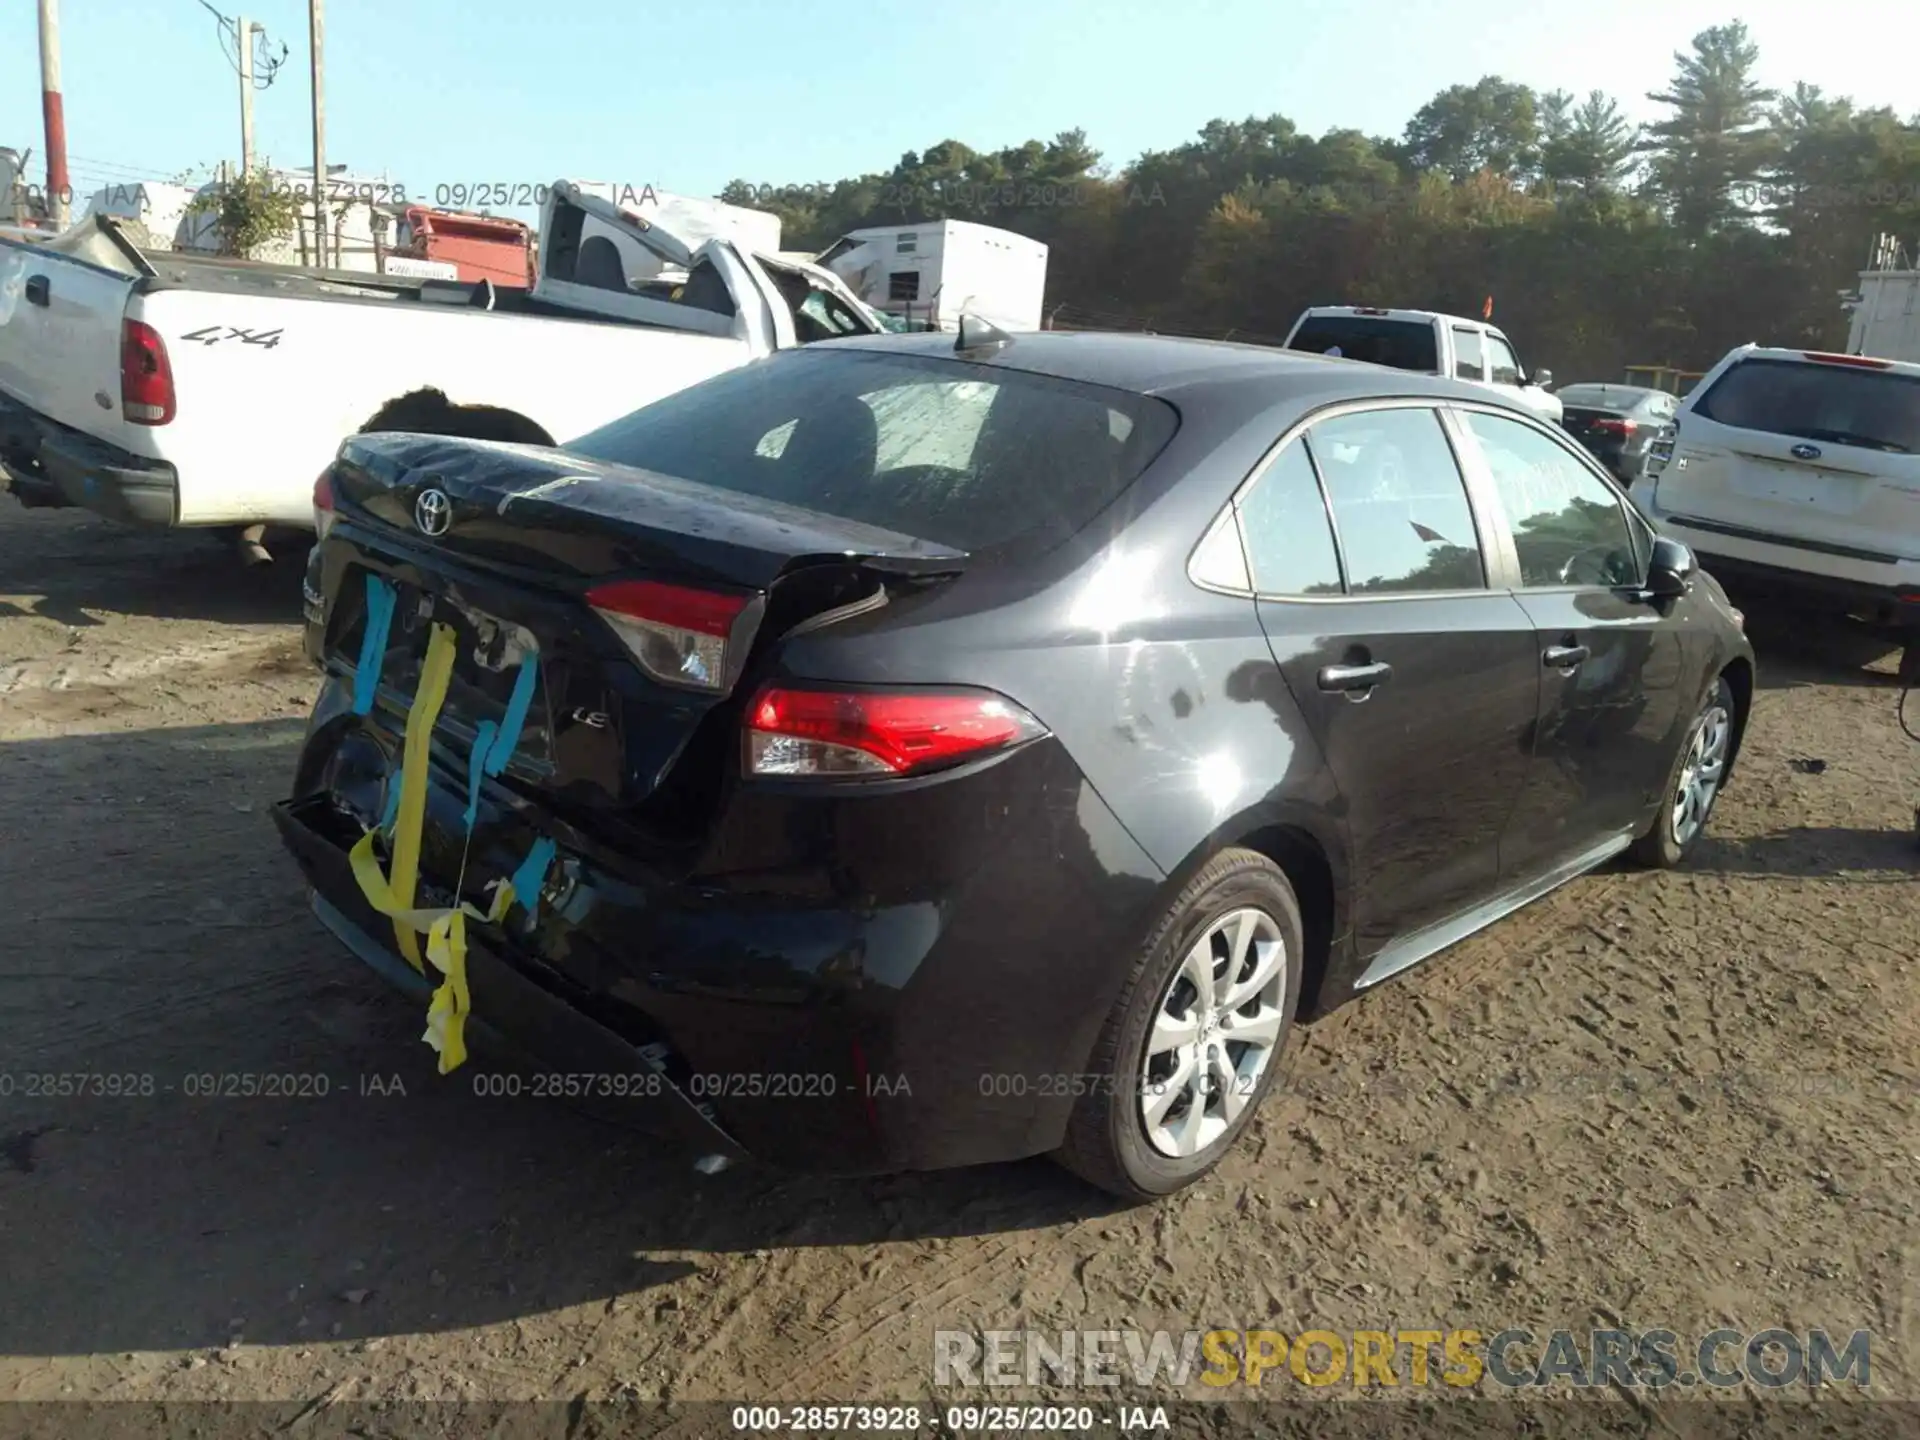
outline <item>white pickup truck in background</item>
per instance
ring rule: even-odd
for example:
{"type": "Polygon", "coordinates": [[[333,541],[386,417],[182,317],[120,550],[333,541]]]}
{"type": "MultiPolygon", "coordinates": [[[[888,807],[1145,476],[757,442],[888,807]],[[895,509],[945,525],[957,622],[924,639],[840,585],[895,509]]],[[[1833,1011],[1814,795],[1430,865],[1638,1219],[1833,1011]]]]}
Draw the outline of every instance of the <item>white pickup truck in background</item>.
{"type": "Polygon", "coordinates": [[[1485,386],[1520,402],[1542,418],[1558,425],[1564,416],[1562,401],[1550,392],[1552,372],[1544,369],[1529,376],[1504,333],[1483,321],[1425,311],[1357,306],[1311,307],[1300,316],[1285,342],[1286,348],[1324,354],[1336,351],[1343,357],[1426,374],[1446,376],[1485,386]]]}
{"type": "Polygon", "coordinates": [[[447,281],[329,273],[139,250],[110,218],[96,218],[47,243],[0,240],[0,466],[26,506],[80,506],[112,519],[151,526],[313,528],[312,486],[340,444],[389,399],[428,385],[459,403],[500,406],[521,413],[564,441],[700,380],[801,342],[888,327],[836,277],[817,266],[750,252],[723,235],[692,246],[636,211],[558,181],[543,208],[537,280],[529,293],[447,281]],[[657,258],[665,278],[633,278],[618,252],[638,246],[657,258]]]}

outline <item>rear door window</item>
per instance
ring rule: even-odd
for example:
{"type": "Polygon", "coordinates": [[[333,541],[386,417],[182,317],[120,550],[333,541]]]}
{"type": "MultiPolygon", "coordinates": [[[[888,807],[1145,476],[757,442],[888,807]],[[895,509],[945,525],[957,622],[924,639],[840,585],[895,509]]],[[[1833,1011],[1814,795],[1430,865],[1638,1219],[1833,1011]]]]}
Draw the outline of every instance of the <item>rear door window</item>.
{"type": "Polygon", "coordinates": [[[809,347],[730,371],[655,402],[563,447],[578,454],[780,502],[978,553],[1018,542],[1051,545],[1077,531],[1126,489],[1162,450],[1179,423],[1173,407],[1152,397],[991,366],[829,347],[809,347]]]}
{"type": "Polygon", "coordinates": [[[1307,317],[1288,343],[1289,348],[1323,355],[1337,348],[1343,357],[1400,369],[1431,373],[1439,370],[1437,339],[1433,323],[1367,316],[1328,315],[1307,317]]]}
{"type": "Polygon", "coordinates": [[[1368,594],[1483,589],[1486,583],[1481,551],[1462,475],[1435,411],[1424,407],[1401,407],[1341,415],[1315,424],[1307,433],[1333,514],[1350,594],[1368,594]]]}
{"type": "Polygon", "coordinates": [[[1343,592],[1342,580],[1325,503],[1304,436],[1291,441],[1239,502],[1239,516],[1255,590],[1268,595],[1335,595],[1343,592]]]}
{"type": "Polygon", "coordinates": [[[1693,413],[1730,427],[1900,454],[1920,452],[1920,379],[1894,372],[1831,364],[1750,358],[1731,367],[1693,405],[1693,413]]]}
{"type": "Polygon", "coordinates": [[[1456,378],[1474,381],[1484,380],[1484,355],[1481,332],[1467,327],[1453,327],[1452,332],[1455,355],[1454,374],[1456,378]]]}
{"type": "Polygon", "coordinates": [[[1618,495],[1554,439],[1518,420],[1469,410],[1461,415],[1484,455],[1511,529],[1524,585],[1533,588],[1569,586],[1619,587],[1636,584],[1642,569],[1633,534],[1618,495]]]}

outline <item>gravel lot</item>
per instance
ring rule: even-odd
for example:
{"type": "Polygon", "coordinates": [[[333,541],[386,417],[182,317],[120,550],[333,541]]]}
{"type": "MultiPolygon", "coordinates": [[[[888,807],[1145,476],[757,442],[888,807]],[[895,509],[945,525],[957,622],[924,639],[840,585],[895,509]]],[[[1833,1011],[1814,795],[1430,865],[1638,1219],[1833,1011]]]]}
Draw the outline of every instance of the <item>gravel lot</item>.
{"type": "Polygon", "coordinates": [[[138,535],[0,500],[0,1021],[5,1071],[154,1077],[152,1096],[0,1096],[0,1225],[7,1273],[0,1313],[0,1398],[826,1398],[929,1397],[935,1328],[1474,1328],[1871,1329],[1875,1394],[1920,1401],[1916,1180],[1920,1178],[1920,857],[1912,832],[1920,753],[1895,727],[1891,656],[1864,670],[1857,646],[1791,625],[1760,632],[1762,685],[1743,763],[1690,872],[1593,874],[1295,1038],[1288,1076],[1238,1153],[1204,1184],[1157,1208],[1119,1212],[1044,1163],[846,1183],[744,1171],[705,1179],[643,1140],[549,1103],[477,1097],[467,1076],[436,1077],[415,1011],[342,953],[311,918],[266,812],[286,784],[313,685],[297,649],[297,557],[248,573],[210,539],[138,535]],[[249,1072],[325,1076],[325,1098],[190,1097],[188,1076],[249,1072]]]}

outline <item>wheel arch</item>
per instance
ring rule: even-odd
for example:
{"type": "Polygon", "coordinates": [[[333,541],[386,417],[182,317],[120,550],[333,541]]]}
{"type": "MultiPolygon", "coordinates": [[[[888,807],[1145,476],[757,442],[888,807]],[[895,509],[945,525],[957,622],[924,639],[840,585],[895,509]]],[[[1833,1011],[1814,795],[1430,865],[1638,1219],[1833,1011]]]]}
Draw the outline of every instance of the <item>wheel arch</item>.
{"type": "Polygon", "coordinates": [[[1718,676],[1727,682],[1735,701],[1734,731],[1729,758],[1729,768],[1738,759],[1751,711],[1755,687],[1755,671],[1751,659],[1743,655],[1736,655],[1722,667],[1718,676]]]}
{"type": "Polygon", "coordinates": [[[1285,874],[1300,906],[1306,952],[1296,1017],[1310,1016],[1318,1009],[1322,987],[1349,929],[1350,874],[1343,827],[1335,817],[1299,807],[1261,804],[1221,825],[1166,879],[1164,895],[1177,895],[1190,878],[1223,849],[1244,848],[1266,857],[1285,874]]]}

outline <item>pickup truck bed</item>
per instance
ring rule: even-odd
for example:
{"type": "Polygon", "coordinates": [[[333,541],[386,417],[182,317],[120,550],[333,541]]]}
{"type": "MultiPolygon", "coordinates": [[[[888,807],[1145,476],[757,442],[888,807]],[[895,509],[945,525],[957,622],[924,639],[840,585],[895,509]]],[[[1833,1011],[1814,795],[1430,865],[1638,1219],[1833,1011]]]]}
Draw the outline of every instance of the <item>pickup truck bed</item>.
{"type": "Polygon", "coordinates": [[[339,445],[389,399],[423,386],[437,387],[458,403],[500,406],[523,414],[565,441],[674,391],[816,334],[817,293],[844,325],[871,333],[882,325],[837,283],[747,255],[722,238],[693,251],[599,200],[557,186],[543,230],[542,273],[533,292],[451,281],[322,272],[173,252],[143,253],[111,220],[97,219],[50,242],[0,241],[0,463],[23,504],[82,506],[115,520],[162,526],[312,526],[311,484],[339,445]],[[685,284],[592,282],[567,241],[588,214],[623,225],[691,277],[685,284]]]}

